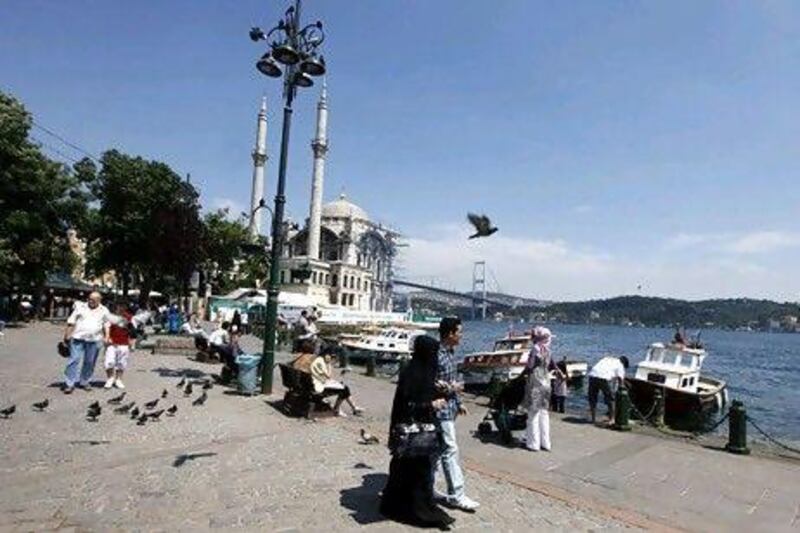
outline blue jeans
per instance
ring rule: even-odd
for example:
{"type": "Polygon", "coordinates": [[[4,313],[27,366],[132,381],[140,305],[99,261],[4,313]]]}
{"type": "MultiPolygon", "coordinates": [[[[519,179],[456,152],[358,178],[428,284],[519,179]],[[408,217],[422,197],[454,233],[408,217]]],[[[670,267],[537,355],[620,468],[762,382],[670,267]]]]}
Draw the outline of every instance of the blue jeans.
{"type": "Polygon", "coordinates": [[[442,433],[444,447],[440,455],[433,458],[430,474],[430,485],[432,490],[435,480],[435,476],[440,463],[444,473],[448,491],[447,498],[448,502],[455,503],[464,497],[464,479],[461,467],[459,461],[459,455],[454,421],[446,420],[441,420],[439,423],[442,433]]]}
{"type": "Polygon", "coordinates": [[[70,339],[70,354],[65,371],[65,385],[70,388],[74,387],[77,381],[83,386],[88,386],[93,374],[96,361],[100,347],[100,341],[90,341],[70,339]]]}

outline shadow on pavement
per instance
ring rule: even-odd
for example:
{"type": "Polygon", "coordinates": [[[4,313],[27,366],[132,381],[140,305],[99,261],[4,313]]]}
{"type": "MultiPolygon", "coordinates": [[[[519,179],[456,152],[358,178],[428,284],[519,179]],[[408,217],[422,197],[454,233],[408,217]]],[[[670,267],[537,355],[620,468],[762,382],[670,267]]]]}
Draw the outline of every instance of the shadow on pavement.
{"type": "Polygon", "coordinates": [[[560,420],[567,423],[576,424],[592,424],[591,420],[581,417],[570,415],[563,417],[560,420]]]}
{"type": "Polygon", "coordinates": [[[151,372],[158,373],[160,377],[175,377],[198,378],[207,376],[205,372],[192,368],[186,368],[174,369],[162,367],[151,369],[151,372]]]}
{"type": "Polygon", "coordinates": [[[362,486],[340,490],[340,502],[343,507],[352,511],[350,515],[359,525],[365,525],[388,520],[379,513],[380,500],[379,493],[384,487],[388,479],[388,475],[384,473],[373,473],[362,476],[362,486]]]}
{"type": "Polygon", "coordinates": [[[492,444],[504,447],[504,448],[513,449],[519,448],[522,446],[521,441],[512,435],[509,437],[504,438],[501,432],[496,430],[489,433],[482,433],[478,431],[474,431],[471,433],[474,438],[485,444],[492,444]]]}

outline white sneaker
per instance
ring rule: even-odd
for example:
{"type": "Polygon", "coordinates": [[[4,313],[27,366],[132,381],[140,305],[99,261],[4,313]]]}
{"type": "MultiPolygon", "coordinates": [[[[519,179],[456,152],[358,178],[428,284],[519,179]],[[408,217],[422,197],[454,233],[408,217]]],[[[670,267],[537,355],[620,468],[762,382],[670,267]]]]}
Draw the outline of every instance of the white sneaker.
{"type": "Polygon", "coordinates": [[[461,498],[451,503],[452,507],[459,510],[467,512],[475,512],[479,508],[480,504],[466,496],[462,496],[461,498]]]}
{"type": "Polygon", "coordinates": [[[110,389],[114,386],[115,382],[115,378],[113,377],[111,377],[105,382],[104,387],[106,389],[110,389]]]}
{"type": "Polygon", "coordinates": [[[120,389],[125,389],[125,386],[121,380],[122,379],[116,379],[115,384],[116,387],[120,389]]]}

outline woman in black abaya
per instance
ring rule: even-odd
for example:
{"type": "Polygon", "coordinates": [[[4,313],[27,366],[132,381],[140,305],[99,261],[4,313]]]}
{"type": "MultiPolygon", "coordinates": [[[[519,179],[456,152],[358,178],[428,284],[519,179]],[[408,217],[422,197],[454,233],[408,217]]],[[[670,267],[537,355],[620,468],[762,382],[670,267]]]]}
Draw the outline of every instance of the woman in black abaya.
{"type": "MultiPolygon", "coordinates": [[[[399,522],[420,526],[435,527],[445,529],[455,521],[434,502],[430,484],[430,473],[433,457],[429,456],[413,457],[402,457],[397,454],[394,439],[390,437],[389,446],[392,451],[388,482],[383,491],[380,511],[383,515],[399,522]]],[[[423,423],[435,423],[434,403],[441,398],[435,387],[439,343],[431,337],[422,335],[415,339],[412,359],[409,365],[401,372],[394,398],[391,416],[390,436],[396,424],[423,423]]]]}

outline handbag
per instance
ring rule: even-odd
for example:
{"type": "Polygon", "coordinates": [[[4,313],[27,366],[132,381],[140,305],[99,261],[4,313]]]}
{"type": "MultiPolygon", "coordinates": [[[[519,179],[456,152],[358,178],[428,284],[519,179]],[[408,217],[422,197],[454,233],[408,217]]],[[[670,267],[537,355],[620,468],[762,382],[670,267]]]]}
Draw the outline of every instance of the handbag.
{"type": "Polygon", "coordinates": [[[70,349],[68,343],[67,344],[64,340],[58,342],[57,347],[57,351],[60,356],[64,358],[68,358],[70,355],[70,349]]]}
{"type": "Polygon", "coordinates": [[[413,422],[409,424],[400,423],[395,425],[392,430],[394,438],[394,452],[397,456],[404,457],[418,457],[435,455],[441,452],[443,445],[441,431],[437,425],[432,423],[419,423],[413,422]]]}

